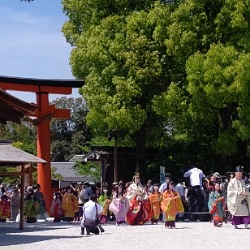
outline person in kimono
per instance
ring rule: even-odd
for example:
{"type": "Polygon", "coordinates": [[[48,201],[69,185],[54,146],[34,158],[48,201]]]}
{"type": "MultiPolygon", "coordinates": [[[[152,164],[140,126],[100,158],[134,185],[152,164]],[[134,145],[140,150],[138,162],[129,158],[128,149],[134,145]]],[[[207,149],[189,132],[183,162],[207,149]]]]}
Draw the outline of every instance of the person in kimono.
{"type": "Polygon", "coordinates": [[[40,208],[39,213],[37,216],[37,220],[41,219],[46,221],[46,220],[48,217],[47,210],[44,197],[44,194],[42,193],[40,184],[37,184],[36,189],[34,192],[36,200],[40,203],[39,204],[40,208]]]}
{"type": "Polygon", "coordinates": [[[20,192],[19,191],[18,187],[17,186],[13,191],[13,192],[10,198],[11,214],[11,219],[14,223],[15,222],[19,213],[20,208],[21,196],[20,192]]]}
{"type": "Polygon", "coordinates": [[[126,196],[126,193],[124,193],[123,186],[121,185],[117,185],[114,187],[112,201],[109,206],[109,210],[115,215],[116,221],[116,225],[118,226],[122,224],[123,225],[125,225],[126,215],[129,208],[129,202],[126,196]]]}
{"type": "Polygon", "coordinates": [[[0,200],[0,222],[6,222],[7,218],[10,218],[11,216],[10,203],[6,194],[2,195],[2,196],[0,200]]]}
{"type": "Polygon", "coordinates": [[[248,188],[247,188],[243,179],[243,169],[245,169],[241,166],[237,166],[235,170],[235,177],[231,179],[229,183],[228,182],[227,193],[227,207],[232,217],[231,223],[233,224],[236,229],[238,229],[238,225],[244,224],[245,228],[249,228],[250,220],[249,211],[250,213],[250,196],[248,188]]]}
{"type": "Polygon", "coordinates": [[[172,181],[170,181],[167,186],[167,188],[162,197],[161,208],[162,210],[165,214],[164,219],[165,217],[165,227],[167,228],[171,228],[171,229],[175,228],[175,224],[176,216],[177,213],[182,213],[184,212],[184,208],[182,203],[180,195],[175,191],[174,190],[174,182],[172,181]]]}
{"type": "Polygon", "coordinates": [[[132,184],[130,184],[127,190],[127,195],[125,196],[129,199],[130,207],[126,216],[128,224],[133,225],[141,225],[147,222],[151,219],[151,209],[147,193],[145,189],[141,184],[139,175],[135,175],[132,180],[132,184]]]}
{"type": "Polygon", "coordinates": [[[151,220],[151,224],[157,224],[159,220],[161,209],[161,193],[159,191],[159,184],[154,184],[153,187],[153,191],[148,197],[150,202],[152,215],[151,220]]]}
{"type": "Polygon", "coordinates": [[[73,194],[73,190],[71,186],[67,186],[66,191],[67,192],[63,195],[62,202],[62,208],[64,216],[65,221],[67,221],[71,224],[75,216],[75,212],[79,210],[77,197],[73,194]]]}
{"type": "Polygon", "coordinates": [[[54,217],[54,222],[60,222],[62,217],[62,197],[60,193],[61,192],[56,192],[55,195],[54,199],[52,201],[50,211],[51,215],[54,217]]]}
{"type": "Polygon", "coordinates": [[[109,211],[109,206],[111,202],[110,197],[110,195],[108,195],[108,187],[104,185],[103,186],[101,192],[101,193],[98,199],[98,203],[103,207],[102,213],[99,219],[100,219],[101,224],[107,224],[107,220],[109,211]]]}
{"type": "Polygon", "coordinates": [[[218,183],[218,182],[214,184],[215,183],[210,182],[211,190],[209,194],[208,204],[208,208],[210,213],[212,216],[212,218],[214,226],[220,227],[222,226],[223,218],[225,207],[225,202],[224,197],[220,189],[220,183],[218,183]]]}
{"type": "Polygon", "coordinates": [[[38,213],[39,215],[40,207],[39,202],[36,200],[35,195],[33,192],[29,192],[26,197],[24,206],[25,206],[24,210],[24,214],[25,214],[27,218],[26,222],[29,223],[35,223],[37,221],[36,217],[38,213]]]}

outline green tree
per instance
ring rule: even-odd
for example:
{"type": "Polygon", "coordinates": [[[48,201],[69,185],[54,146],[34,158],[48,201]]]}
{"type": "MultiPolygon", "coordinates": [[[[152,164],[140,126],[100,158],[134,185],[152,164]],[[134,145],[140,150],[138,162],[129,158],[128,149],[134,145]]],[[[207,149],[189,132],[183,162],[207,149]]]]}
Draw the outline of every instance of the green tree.
{"type": "Polygon", "coordinates": [[[14,146],[34,155],[36,154],[36,127],[34,127],[31,123],[25,122],[21,125],[16,124],[11,122],[9,122],[5,125],[1,127],[3,128],[0,131],[0,139],[3,140],[8,140],[13,141],[13,146],[14,146]]]}
{"type": "Polygon", "coordinates": [[[180,3],[178,7],[171,16],[171,24],[168,29],[169,38],[165,40],[167,47],[167,54],[172,55],[175,61],[174,65],[179,67],[179,74],[174,74],[175,78],[166,92],[154,100],[156,111],[170,121],[172,135],[190,142],[197,140],[201,142],[210,143],[209,151],[216,153],[224,158],[224,164],[230,166],[233,155],[237,154],[236,159],[244,162],[247,153],[249,136],[248,115],[249,104],[247,99],[248,91],[249,74],[247,70],[249,66],[250,32],[249,28],[250,10],[250,1],[226,0],[213,1],[203,0],[187,0],[180,3]]]}
{"type": "Polygon", "coordinates": [[[69,98],[64,97],[54,100],[53,103],[58,108],[70,109],[71,115],[70,120],[62,119],[53,119],[50,126],[51,128],[51,140],[52,138],[51,147],[51,157],[52,161],[66,161],[70,159],[73,155],[77,154],[82,153],[80,146],[87,146],[92,137],[91,132],[89,128],[86,124],[86,117],[88,110],[85,101],[81,98],[69,98]]]}
{"type": "Polygon", "coordinates": [[[98,163],[93,162],[89,161],[85,163],[81,162],[76,162],[76,165],[74,167],[77,173],[80,175],[88,177],[93,177],[91,178],[95,181],[100,181],[101,177],[101,165],[98,163]]]}
{"type": "Polygon", "coordinates": [[[87,102],[89,109],[87,116],[87,124],[92,128],[94,133],[104,136],[111,132],[118,135],[122,134],[129,135],[136,146],[138,167],[142,173],[146,175],[145,147],[150,144],[149,136],[157,135],[162,136],[159,132],[164,130],[158,129],[158,135],[156,127],[163,127],[161,117],[156,114],[152,107],[152,101],[155,96],[166,90],[171,78],[171,58],[167,58],[165,41],[166,37],[166,30],[169,24],[171,11],[175,6],[162,4],[158,1],[97,1],[93,2],[85,1],[63,0],[65,12],[70,20],[63,26],[63,31],[67,39],[74,47],[71,54],[71,63],[73,74],[78,78],[86,79],[83,89],[83,95],[87,102]]]}

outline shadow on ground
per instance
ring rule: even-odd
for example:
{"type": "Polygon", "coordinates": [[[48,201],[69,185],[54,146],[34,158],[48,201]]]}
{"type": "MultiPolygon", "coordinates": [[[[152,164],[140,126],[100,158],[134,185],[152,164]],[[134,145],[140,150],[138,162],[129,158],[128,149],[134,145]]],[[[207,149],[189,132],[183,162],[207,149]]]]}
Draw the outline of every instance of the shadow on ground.
{"type": "Polygon", "coordinates": [[[14,234],[2,238],[0,234],[0,246],[12,246],[22,244],[29,244],[37,242],[45,241],[55,239],[62,239],[60,238],[66,239],[70,238],[71,239],[79,238],[81,237],[82,239],[82,236],[67,236],[63,235],[59,236],[41,235],[31,235],[17,234],[13,235],[14,234]]]}
{"type": "Polygon", "coordinates": [[[0,246],[13,246],[21,244],[32,244],[30,243],[45,241],[53,239],[61,239],[61,238],[65,239],[69,238],[72,239],[76,238],[80,238],[83,237],[78,235],[66,236],[63,233],[63,231],[61,236],[55,235],[36,235],[35,232],[46,231],[52,231],[57,230],[66,229],[69,227],[66,225],[62,225],[58,226],[49,224],[42,224],[38,223],[40,224],[29,225],[25,224],[24,229],[25,230],[19,230],[19,226],[17,224],[15,225],[6,225],[8,224],[2,225],[0,223],[0,246]],[[30,232],[34,233],[33,234],[33,235],[28,234],[24,234],[30,232]]]}
{"type": "MultiPolygon", "coordinates": [[[[43,241],[54,239],[67,238],[78,238],[82,236],[65,236],[62,231],[62,236],[54,235],[36,235],[24,234],[27,233],[31,232],[33,233],[43,231],[50,231],[66,229],[69,227],[66,225],[61,225],[63,224],[58,225],[42,223],[38,223],[30,225],[26,224],[24,226],[24,230],[19,230],[19,225],[17,224],[5,223],[7,224],[0,224],[0,246],[10,246],[17,245],[25,243],[26,244],[43,241]]],[[[79,224],[75,226],[79,226],[79,224]]]]}

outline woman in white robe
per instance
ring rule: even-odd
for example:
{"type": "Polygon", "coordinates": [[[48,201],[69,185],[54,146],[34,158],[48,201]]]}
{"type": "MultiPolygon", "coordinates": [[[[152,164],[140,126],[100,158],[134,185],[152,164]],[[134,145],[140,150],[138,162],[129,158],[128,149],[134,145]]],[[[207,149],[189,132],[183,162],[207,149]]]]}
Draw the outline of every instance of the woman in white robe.
{"type": "Polygon", "coordinates": [[[245,228],[249,228],[250,220],[250,215],[249,217],[250,209],[250,195],[249,191],[246,186],[244,180],[242,179],[243,175],[243,167],[241,166],[237,166],[236,169],[235,176],[236,177],[231,179],[228,185],[227,190],[227,206],[229,211],[232,216],[232,223],[237,229],[239,224],[245,224],[245,228]]]}
{"type": "Polygon", "coordinates": [[[147,193],[145,189],[140,182],[140,177],[137,175],[133,177],[132,184],[128,187],[126,197],[127,197],[129,201],[130,207],[127,213],[126,219],[127,219],[128,224],[133,225],[140,225],[145,223],[150,220],[152,215],[150,203],[148,199],[147,193]]]}

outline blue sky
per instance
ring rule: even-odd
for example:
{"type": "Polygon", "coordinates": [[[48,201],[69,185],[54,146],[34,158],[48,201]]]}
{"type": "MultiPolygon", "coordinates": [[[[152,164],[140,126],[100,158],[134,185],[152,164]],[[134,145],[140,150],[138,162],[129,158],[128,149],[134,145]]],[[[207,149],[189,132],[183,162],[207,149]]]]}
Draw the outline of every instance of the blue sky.
{"type": "MultiPolygon", "coordinates": [[[[69,63],[69,60],[71,48],[61,31],[63,25],[67,18],[62,10],[61,0],[36,0],[30,3],[17,0],[0,0],[0,56],[1,60],[0,67],[0,75],[34,78],[51,79],[74,79],[69,63]]],[[[22,92],[11,92],[10,93],[29,102],[35,102],[35,94],[22,92]]],[[[80,97],[77,89],[74,89],[72,95],[67,97],[80,97]]],[[[62,95],[51,95],[50,101],[62,95]]]]}

